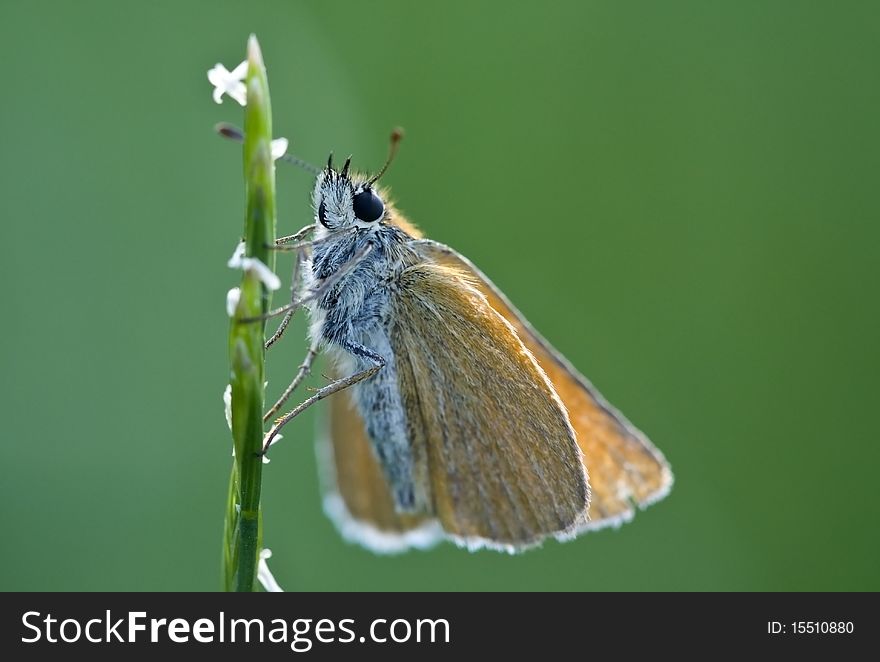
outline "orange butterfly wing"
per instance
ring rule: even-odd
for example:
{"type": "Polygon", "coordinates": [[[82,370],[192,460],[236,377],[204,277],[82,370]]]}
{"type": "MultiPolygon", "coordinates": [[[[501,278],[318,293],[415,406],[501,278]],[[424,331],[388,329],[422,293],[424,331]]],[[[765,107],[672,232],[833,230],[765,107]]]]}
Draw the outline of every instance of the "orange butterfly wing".
{"type": "Polygon", "coordinates": [[[459,268],[469,273],[492,307],[511,323],[526,347],[530,350],[546,373],[569,413],[590,477],[591,498],[587,528],[618,524],[631,518],[634,513],[633,504],[644,507],[664,497],[672,486],[672,474],[664,457],[648,439],[607,402],[589,381],[584,377],[542,337],[538,334],[498,288],[466,258],[447,246],[430,240],[416,242],[425,256],[439,263],[459,268]]]}
{"type": "Polygon", "coordinates": [[[470,548],[489,547],[513,551],[537,543],[549,536],[565,536],[586,522],[588,487],[582,457],[566,413],[550,383],[511,325],[494,309],[460,269],[425,261],[402,271],[389,328],[410,444],[415,459],[414,480],[426,486],[435,516],[453,540],[470,548]]]}

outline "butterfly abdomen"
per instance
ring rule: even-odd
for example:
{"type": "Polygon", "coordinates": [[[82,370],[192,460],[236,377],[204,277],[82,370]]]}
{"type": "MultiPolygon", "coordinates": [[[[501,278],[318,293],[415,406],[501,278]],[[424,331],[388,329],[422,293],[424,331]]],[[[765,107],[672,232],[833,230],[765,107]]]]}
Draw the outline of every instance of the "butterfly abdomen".
{"type": "Polygon", "coordinates": [[[398,386],[396,358],[392,350],[387,331],[395,280],[410,255],[401,242],[406,238],[399,230],[378,228],[375,232],[365,232],[320,244],[307,268],[306,282],[311,287],[319,287],[321,280],[332,275],[368,243],[372,249],[361,263],[318,300],[313,307],[312,337],[328,345],[337,369],[344,374],[353,374],[376,365],[376,358],[381,357],[382,367],[377,373],[353,387],[353,400],[363,420],[376,457],[382,469],[399,512],[424,512],[429,507],[425,489],[416,487],[414,476],[414,460],[407,432],[407,424],[398,386]]]}

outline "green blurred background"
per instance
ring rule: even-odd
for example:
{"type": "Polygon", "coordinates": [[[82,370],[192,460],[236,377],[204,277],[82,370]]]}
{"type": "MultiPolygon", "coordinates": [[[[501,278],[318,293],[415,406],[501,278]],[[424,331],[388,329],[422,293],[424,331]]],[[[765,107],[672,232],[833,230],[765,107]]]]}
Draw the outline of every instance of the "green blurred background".
{"type": "MultiPolygon", "coordinates": [[[[240,151],[211,133],[215,121],[242,122],[237,104],[213,104],[205,72],[219,60],[231,68],[242,59],[248,33],[258,33],[269,69],[277,135],[288,136],[297,154],[320,163],[331,149],[369,170],[381,164],[392,125],[408,130],[399,158],[386,178],[403,210],[431,236],[456,247],[480,265],[554,343],[666,452],[678,479],[671,496],[623,527],[514,557],[441,548],[381,558],[343,542],[322,513],[312,443],[313,419],[305,420],[276,449],[264,475],[265,543],[274,550],[273,570],[284,588],[319,590],[849,590],[880,589],[877,425],[880,125],[880,8],[863,2],[495,2],[76,2],[3,1],[0,22],[4,93],[0,114],[0,202],[3,210],[2,439],[0,590],[213,590],[219,588],[222,522],[231,457],[220,397],[227,379],[225,294],[238,277],[224,265],[242,229],[243,209],[240,151]]],[[[278,168],[280,233],[308,223],[308,176],[294,168],[278,168]]],[[[269,359],[272,394],[286,384],[306,348],[302,320],[269,359]]]]}

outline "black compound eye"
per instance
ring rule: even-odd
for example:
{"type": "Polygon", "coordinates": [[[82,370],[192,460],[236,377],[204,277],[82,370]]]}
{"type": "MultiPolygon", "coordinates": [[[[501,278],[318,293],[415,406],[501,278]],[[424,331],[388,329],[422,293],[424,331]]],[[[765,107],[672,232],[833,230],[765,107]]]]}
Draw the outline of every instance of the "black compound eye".
{"type": "Polygon", "coordinates": [[[365,222],[374,222],[380,220],[384,214],[384,204],[380,197],[371,189],[367,188],[353,196],[353,211],[358,219],[365,222]]]}
{"type": "Polygon", "coordinates": [[[326,221],[326,210],[325,203],[322,201],[319,206],[318,215],[318,219],[323,226],[328,227],[326,221]]]}

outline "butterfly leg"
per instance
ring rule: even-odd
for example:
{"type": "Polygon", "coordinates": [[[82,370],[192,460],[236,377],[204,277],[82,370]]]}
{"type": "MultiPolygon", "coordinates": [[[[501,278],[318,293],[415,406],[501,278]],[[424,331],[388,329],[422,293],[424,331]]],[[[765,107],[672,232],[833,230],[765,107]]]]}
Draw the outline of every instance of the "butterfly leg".
{"type": "Polygon", "coordinates": [[[320,389],[299,405],[276,421],[265,437],[262,452],[266,452],[276,436],[284,426],[315,403],[331,395],[354,385],[373,376],[386,365],[386,360],[379,354],[362,345],[352,342],[343,343],[343,348],[355,356],[372,365],[347,377],[339,379],[320,389]]]}
{"type": "Polygon", "coordinates": [[[315,224],[309,224],[298,231],[294,234],[278,238],[276,238],[274,244],[278,246],[284,245],[292,242],[296,242],[302,239],[316,228],[315,224]]]}
{"type": "Polygon", "coordinates": [[[308,351],[302,364],[300,365],[297,373],[293,380],[276,402],[263,416],[263,421],[265,422],[275,415],[305,378],[305,377],[311,373],[311,367],[314,360],[318,353],[318,344],[314,342],[308,351]]]}
{"type": "MultiPolygon", "coordinates": [[[[301,240],[309,233],[305,231],[310,231],[314,230],[314,224],[305,228],[292,235],[277,238],[274,243],[265,245],[265,249],[281,252],[291,252],[309,248],[321,243],[331,238],[330,236],[319,239],[301,240]]],[[[355,234],[350,230],[343,230],[341,234],[355,234]]],[[[331,237],[335,239],[338,238],[338,234],[331,237]]]]}
{"type": "MultiPolygon", "coordinates": [[[[303,255],[302,251],[298,251],[294,262],[293,271],[291,279],[291,304],[296,303],[296,294],[299,288],[299,284],[301,273],[301,264],[303,255]]],[[[298,307],[288,310],[275,332],[265,343],[266,350],[273,345],[283,335],[298,307]]]]}

